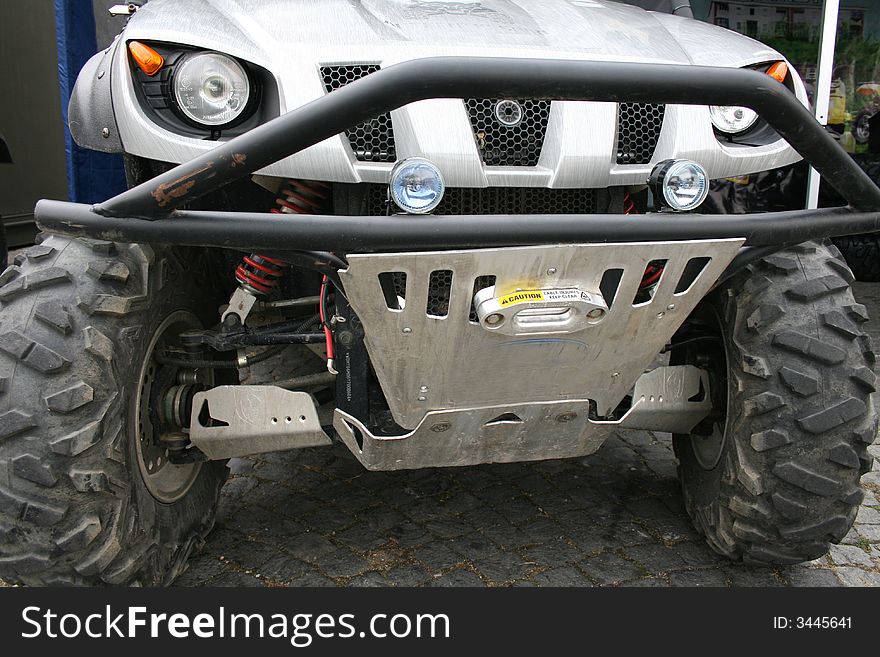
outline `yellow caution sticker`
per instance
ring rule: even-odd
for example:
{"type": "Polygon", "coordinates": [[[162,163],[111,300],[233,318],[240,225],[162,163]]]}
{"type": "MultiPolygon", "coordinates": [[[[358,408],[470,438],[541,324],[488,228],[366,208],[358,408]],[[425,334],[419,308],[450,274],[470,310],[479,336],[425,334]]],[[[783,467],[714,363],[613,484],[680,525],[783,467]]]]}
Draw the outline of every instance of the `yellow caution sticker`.
{"type": "Polygon", "coordinates": [[[497,299],[498,304],[502,307],[506,307],[526,302],[544,301],[545,297],[542,290],[521,290],[516,292],[502,296],[497,299]]]}
{"type": "Polygon", "coordinates": [[[593,299],[590,294],[576,288],[554,289],[518,290],[515,292],[502,296],[497,299],[497,303],[502,307],[507,307],[528,302],[539,302],[544,301],[552,303],[569,303],[583,301],[589,303],[593,303],[593,299]]]}

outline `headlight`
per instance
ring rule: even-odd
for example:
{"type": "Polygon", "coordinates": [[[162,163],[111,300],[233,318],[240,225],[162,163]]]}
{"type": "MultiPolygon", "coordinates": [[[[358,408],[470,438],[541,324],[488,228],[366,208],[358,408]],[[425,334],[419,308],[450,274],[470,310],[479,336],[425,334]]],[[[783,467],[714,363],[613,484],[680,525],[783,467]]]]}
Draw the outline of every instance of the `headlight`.
{"type": "Polygon", "coordinates": [[[748,129],[754,124],[758,117],[756,112],[746,107],[728,106],[709,106],[711,122],[720,131],[727,134],[738,134],[748,129]]]}
{"type": "Polygon", "coordinates": [[[648,180],[654,199],[655,206],[658,210],[664,207],[677,211],[688,211],[696,209],[706,199],[709,190],[706,171],[695,161],[683,160],[664,160],[655,166],[648,180]]]}
{"type": "Polygon", "coordinates": [[[250,95],[250,84],[247,73],[237,61],[223,54],[214,52],[205,52],[186,56],[178,66],[172,81],[175,98],[180,109],[188,118],[202,125],[217,126],[228,124],[241,115],[247,105],[250,95]]]}
{"type": "Polygon", "coordinates": [[[406,212],[417,214],[426,214],[432,212],[441,202],[445,189],[445,185],[441,172],[434,164],[424,158],[408,158],[397,163],[391,172],[390,185],[390,195],[396,205],[406,212]]]}

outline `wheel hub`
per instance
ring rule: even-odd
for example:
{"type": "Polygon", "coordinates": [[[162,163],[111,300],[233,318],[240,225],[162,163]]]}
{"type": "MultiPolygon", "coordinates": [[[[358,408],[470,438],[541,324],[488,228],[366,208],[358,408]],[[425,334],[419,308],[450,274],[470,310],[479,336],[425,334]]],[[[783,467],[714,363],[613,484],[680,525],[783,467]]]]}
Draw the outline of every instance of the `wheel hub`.
{"type": "Polygon", "coordinates": [[[172,444],[162,439],[162,420],[170,410],[172,419],[183,420],[189,419],[181,411],[186,399],[191,399],[187,385],[176,385],[179,368],[160,364],[156,357],[156,353],[175,340],[181,332],[202,327],[196,316],[184,311],[178,311],[167,317],[156,330],[150,342],[139,374],[134,423],[137,431],[136,452],[139,469],[148,490],[158,500],[165,503],[172,503],[185,495],[197,477],[201,463],[176,464],[171,461],[170,457],[180,441],[172,444]]]}

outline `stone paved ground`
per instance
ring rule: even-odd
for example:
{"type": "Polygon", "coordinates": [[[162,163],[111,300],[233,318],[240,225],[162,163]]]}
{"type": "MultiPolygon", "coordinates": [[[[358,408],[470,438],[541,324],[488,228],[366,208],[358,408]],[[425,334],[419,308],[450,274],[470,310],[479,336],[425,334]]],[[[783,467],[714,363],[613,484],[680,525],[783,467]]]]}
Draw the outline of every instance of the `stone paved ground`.
{"type": "MultiPolygon", "coordinates": [[[[342,447],[275,454],[232,461],[232,477],[223,492],[217,527],[178,584],[182,586],[211,585],[283,586],[287,585],[396,586],[520,585],[605,586],[880,586],[880,443],[870,448],[877,458],[874,470],[863,479],[867,494],[853,530],[829,555],[809,564],[792,567],[755,568],[732,564],[713,553],[693,530],[683,508],[669,435],[632,431],[611,439],[593,456],[573,460],[391,473],[369,473],[342,447]]],[[[860,284],[855,292],[874,317],[880,318],[880,286],[860,284]]],[[[868,325],[880,345],[880,320],[868,325]]]]}

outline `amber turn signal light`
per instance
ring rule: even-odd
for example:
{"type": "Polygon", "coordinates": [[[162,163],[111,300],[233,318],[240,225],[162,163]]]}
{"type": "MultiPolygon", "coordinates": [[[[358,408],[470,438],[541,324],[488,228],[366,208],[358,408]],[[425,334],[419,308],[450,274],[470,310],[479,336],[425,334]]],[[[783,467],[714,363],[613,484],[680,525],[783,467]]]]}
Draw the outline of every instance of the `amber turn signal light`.
{"type": "Polygon", "coordinates": [[[164,63],[163,57],[153,49],[143,43],[136,41],[131,41],[128,46],[130,52],[138,66],[146,75],[153,76],[160,70],[164,63]]]}
{"type": "Polygon", "coordinates": [[[771,65],[766,72],[766,74],[783,84],[788,74],[788,64],[782,60],[771,65]]]}

